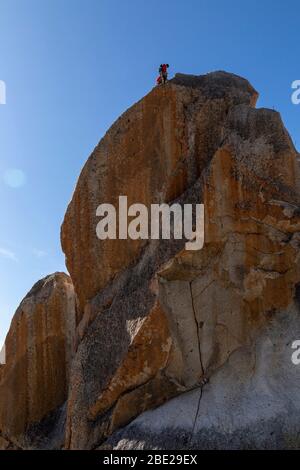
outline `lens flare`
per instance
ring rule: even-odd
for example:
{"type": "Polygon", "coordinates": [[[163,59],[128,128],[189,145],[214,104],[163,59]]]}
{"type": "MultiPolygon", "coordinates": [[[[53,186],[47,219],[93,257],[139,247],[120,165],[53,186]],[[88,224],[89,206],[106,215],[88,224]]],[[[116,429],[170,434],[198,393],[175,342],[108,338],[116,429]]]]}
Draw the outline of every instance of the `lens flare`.
{"type": "Polygon", "coordinates": [[[6,185],[12,188],[18,188],[23,186],[26,182],[26,178],[25,174],[22,170],[18,169],[9,169],[4,172],[3,178],[6,185]]]}

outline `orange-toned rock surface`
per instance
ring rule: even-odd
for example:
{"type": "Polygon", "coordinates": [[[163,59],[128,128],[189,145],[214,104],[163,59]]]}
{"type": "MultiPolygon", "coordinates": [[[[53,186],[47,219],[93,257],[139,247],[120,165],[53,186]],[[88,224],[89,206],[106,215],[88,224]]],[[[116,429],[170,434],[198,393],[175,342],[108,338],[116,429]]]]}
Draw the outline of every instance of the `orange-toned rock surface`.
{"type": "Polygon", "coordinates": [[[46,418],[49,413],[54,412],[66,401],[75,328],[75,298],[73,286],[69,277],[62,273],[55,273],[38,282],[22,301],[12,321],[10,329],[5,342],[6,350],[6,363],[2,368],[0,387],[0,430],[5,438],[18,439],[21,445],[26,446],[26,440],[24,436],[32,426],[46,418]]]}
{"type": "Polygon", "coordinates": [[[257,94],[247,81],[234,75],[219,72],[197,77],[178,75],[165,87],[154,88],[149,94],[123,114],[113,125],[95,149],[82,170],[62,227],[62,247],[66,257],[66,263],[78,295],[82,312],[88,302],[118,274],[132,263],[137,262],[145,242],[128,240],[98,240],[95,236],[96,224],[99,219],[95,217],[97,206],[102,203],[111,203],[117,206],[119,195],[128,196],[128,206],[139,201],[147,206],[153,203],[169,202],[177,198],[194,183],[219,146],[223,136],[223,129],[227,114],[231,107],[237,104],[255,105],[257,94]]]}
{"type": "MultiPolygon", "coordinates": [[[[299,172],[296,151],[278,113],[263,109],[255,109],[257,94],[248,82],[234,75],[219,72],[200,77],[178,75],[166,87],[157,88],[129,110],[113,125],[87,162],[79,179],[62,228],[62,244],[81,307],[77,336],[78,347],[73,367],[67,412],[66,448],[93,448],[102,443],[116,430],[143,412],[190,390],[204,390],[207,383],[239,348],[249,347],[264,328],[283,310],[296,309],[295,294],[300,277],[298,236],[299,224],[299,172]],[[189,252],[184,249],[184,242],[176,240],[140,242],[129,240],[99,241],[95,235],[97,206],[104,202],[116,204],[118,195],[128,195],[129,204],[139,201],[147,205],[158,202],[205,203],[205,246],[200,252],[189,252]]],[[[192,430],[198,417],[196,412],[190,419],[192,430]]],[[[277,397],[271,394],[274,403],[277,397]]]]}
{"type": "Polygon", "coordinates": [[[120,117],[105,135],[84,166],[65,216],[61,233],[63,251],[73,284],[67,276],[60,275],[56,287],[46,278],[25,298],[15,316],[6,342],[8,363],[0,371],[0,446],[25,445],[37,448],[57,448],[63,445],[68,449],[113,449],[300,448],[300,418],[299,369],[291,361],[293,341],[300,338],[300,182],[298,154],[277,112],[266,109],[255,109],[258,94],[246,79],[223,72],[216,72],[201,76],[178,75],[164,86],[157,87],[120,117]],[[184,240],[98,240],[96,208],[102,203],[117,204],[120,195],[128,196],[128,205],[138,202],[150,207],[152,203],[205,204],[205,241],[201,251],[187,251],[184,240]],[[75,294],[80,303],[75,310],[75,294]]]}
{"type": "MultiPolygon", "coordinates": [[[[184,251],[175,256],[158,274],[162,289],[159,298],[177,331],[172,338],[192,350],[198,344],[202,372],[205,379],[198,389],[185,382],[186,389],[196,389],[180,395],[154,411],[148,411],[106,441],[102,447],[120,449],[145,448],[172,449],[296,448],[300,447],[299,433],[300,401],[299,395],[300,371],[291,361],[291,344],[300,334],[299,284],[300,276],[300,205],[298,156],[277,112],[263,109],[257,110],[241,104],[230,110],[224,129],[224,139],[203,175],[202,184],[205,209],[205,247],[197,253],[184,251]],[[194,312],[198,338],[195,342],[186,322],[191,307],[194,312]],[[192,297],[192,308],[186,301],[192,297]]],[[[185,370],[190,371],[198,365],[193,353],[189,350],[190,364],[185,370]]]]}

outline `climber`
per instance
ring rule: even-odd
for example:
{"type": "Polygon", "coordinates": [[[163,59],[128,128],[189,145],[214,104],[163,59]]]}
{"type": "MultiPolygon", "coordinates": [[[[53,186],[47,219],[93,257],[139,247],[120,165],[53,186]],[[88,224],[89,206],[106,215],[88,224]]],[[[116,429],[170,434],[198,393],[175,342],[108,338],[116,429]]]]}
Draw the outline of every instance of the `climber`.
{"type": "Polygon", "coordinates": [[[157,85],[164,84],[165,84],[168,78],[168,72],[169,64],[161,64],[159,68],[159,76],[156,81],[157,83],[157,85]]]}
{"type": "Polygon", "coordinates": [[[162,79],[161,75],[159,75],[156,80],[156,85],[161,85],[162,81],[162,79]]]}

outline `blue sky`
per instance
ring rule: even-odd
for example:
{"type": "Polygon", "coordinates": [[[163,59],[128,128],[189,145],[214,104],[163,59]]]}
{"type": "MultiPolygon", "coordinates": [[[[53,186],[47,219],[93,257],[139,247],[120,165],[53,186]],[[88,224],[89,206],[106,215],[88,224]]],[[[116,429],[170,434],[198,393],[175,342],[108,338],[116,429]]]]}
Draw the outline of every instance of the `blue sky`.
{"type": "Polygon", "coordinates": [[[246,76],[261,94],[258,106],[273,107],[281,112],[286,125],[299,149],[300,141],[300,107],[291,103],[291,82],[300,78],[299,61],[300,30],[299,25],[300,5],[297,1],[246,0],[96,0],[0,0],[0,80],[5,81],[7,89],[7,104],[0,106],[0,343],[6,334],[12,315],[22,298],[36,281],[48,273],[65,269],[59,241],[60,226],[80,170],[87,157],[107,129],[120,114],[152,88],[160,62],[169,62],[171,75],[177,72],[200,74],[221,69],[246,76]]]}

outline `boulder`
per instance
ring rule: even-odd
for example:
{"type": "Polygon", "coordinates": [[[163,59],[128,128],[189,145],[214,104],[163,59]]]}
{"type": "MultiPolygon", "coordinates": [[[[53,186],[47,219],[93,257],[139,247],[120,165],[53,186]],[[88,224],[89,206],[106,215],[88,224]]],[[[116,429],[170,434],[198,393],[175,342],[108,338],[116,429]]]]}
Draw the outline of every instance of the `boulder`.
{"type": "Polygon", "coordinates": [[[0,366],[0,448],[133,449],[300,449],[300,419],[299,368],[292,361],[292,343],[300,338],[300,184],[298,154],[278,112],[255,107],[258,94],[246,79],[224,72],[215,72],[202,76],[178,75],[164,86],[157,87],[120,117],[107,132],[84,166],[65,216],[61,232],[62,245],[71,278],[59,272],[38,282],[23,300],[14,317],[5,343],[6,364],[0,366]],[[99,240],[96,234],[98,206],[104,202],[118,206],[119,196],[127,196],[129,205],[140,202],[148,208],[154,203],[204,204],[205,225],[203,249],[196,251],[186,249],[186,239],[175,239],[173,220],[170,240],[99,240]]]}
{"type": "MultiPolygon", "coordinates": [[[[277,112],[262,109],[256,110],[243,105],[233,108],[228,115],[223,144],[215,154],[205,173],[203,196],[206,219],[204,249],[197,253],[180,252],[159,275],[163,284],[163,294],[170,316],[179,323],[178,331],[188,331],[185,322],[189,313],[184,300],[190,281],[195,317],[198,327],[199,352],[205,379],[201,386],[174,398],[164,405],[142,414],[130,424],[108,438],[101,448],[114,449],[300,449],[300,424],[299,366],[295,366],[291,360],[293,342],[300,337],[299,269],[300,249],[300,236],[299,171],[296,152],[277,112]]],[[[190,332],[184,344],[193,345],[190,332]]]]}
{"type": "MultiPolygon", "coordinates": [[[[278,363],[281,353],[284,368],[287,350],[280,339],[281,318],[285,318],[289,332],[297,333],[296,325],[299,312],[296,294],[300,278],[299,266],[300,204],[298,155],[278,113],[267,109],[255,109],[257,93],[246,80],[230,74],[218,72],[199,77],[178,75],[165,86],[157,88],[124,114],[111,128],[90,157],[80,176],[62,228],[62,245],[80,304],[77,332],[77,350],[73,365],[67,408],[66,448],[89,449],[101,446],[128,448],[156,446],[155,432],[163,448],[168,448],[173,438],[175,448],[181,448],[183,442],[176,434],[188,436],[185,446],[209,446],[201,437],[207,428],[198,420],[200,400],[217,379],[218,387],[206,403],[214,403],[214,393],[221,393],[223,372],[229,370],[223,397],[219,397],[218,408],[224,407],[224,417],[212,413],[211,442],[220,447],[225,446],[223,437],[218,438],[218,425],[233,423],[229,431],[236,434],[235,445],[241,448],[257,444],[247,432],[253,415],[255,429],[264,434],[263,446],[274,446],[282,420],[292,410],[299,417],[299,400],[294,392],[297,372],[289,361],[287,374],[291,395],[276,396],[276,386],[282,389],[282,380],[271,370],[258,368],[264,359],[255,353],[258,340],[273,335],[277,355],[272,356],[272,348],[267,352],[269,364],[278,363]],[[202,250],[194,252],[185,250],[185,240],[98,240],[96,236],[96,207],[103,202],[117,204],[119,195],[128,195],[128,205],[139,201],[148,207],[153,203],[205,203],[205,243],[202,250]],[[233,402],[242,407],[243,395],[257,397],[263,379],[272,389],[271,408],[278,423],[274,438],[268,440],[268,433],[272,426],[269,413],[259,425],[259,412],[255,415],[251,411],[256,401],[248,400],[241,420],[232,421],[233,402]],[[191,400],[193,412],[185,414],[190,424],[180,429],[176,420],[176,407],[191,400]],[[239,354],[249,356],[246,368],[242,368],[242,359],[231,362],[239,354]],[[166,433],[172,437],[164,439],[164,419],[169,425],[166,433]],[[160,422],[153,433],[148,432],[154,421],[160,422]],[[239,388],[238,375],[245,383],[244,389],[239,388]],[[258,386],[252,385],[251,371],[258,386]],[[253,365],[253,357],[259,361],[253,365]]],[[[291,419],[286,428],[290,446],[297,445],[295,421],[291,419]]],[[[257,408],[263,410],[266,404],[263,396],[257,408]]]]}
{"type": "MultiPolygon", "coordinates": [[[[34,426],[52,415],[47,428],[55,423],[53,417],[57,410],[66,401],[70,374],[70,367],[73,351],[75,327],[76,304],[73,286],[70,277],[63,273],[55,273],[37,282],[20,304],[14,316],[5,342],[6,356],[6,364],[2,366],[0,385],[0,430],[5,438],[17,442],[24,447],[39,446],[34,441],[34,426]]],[[[44,446],[47,446],[45,435],[44,446]]]]}
{"type": "Polygon", "coordinates": [[[190,76],[179,74],[164,87],[156,87],[150,93],[124,113],[112,126],[90,156],[81,173],[63,222],[61,233],[62,248],[66,256],[66,264],[73,281],[79,299],[81,315],[89,301],[111,282],[117,274],[138,261],[146,241],[140,240],[100,240],[95,236],[97,223],[96,212],[98,205],[105,203],[117,205],[119,196],[124,194],[128,199],[128,205],[138,202],[148,206],[154,203],[170,202],[178,197],[195,182],[218,148],[223,138],[224,125],[230,108],[238,104],[254,106],[258,95],[248,81],[237,76],[223,72],[217,72],[201,76],[190,76]]]}

